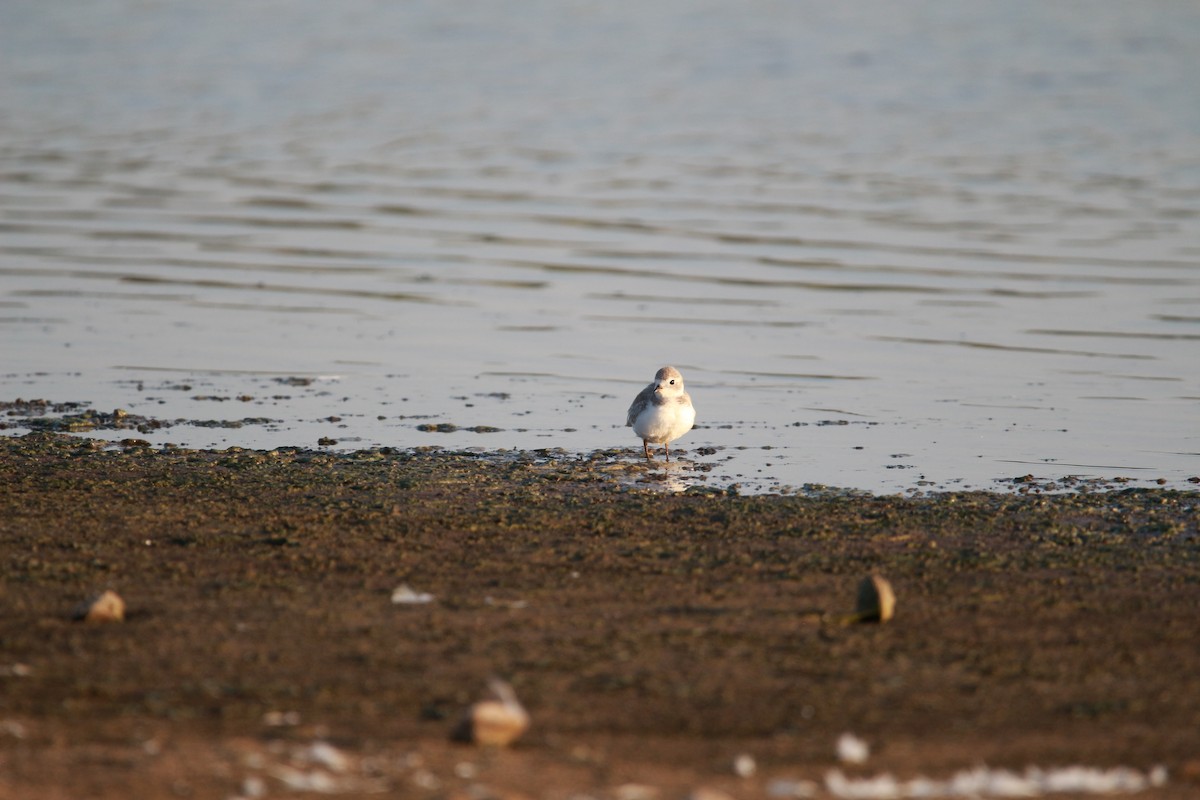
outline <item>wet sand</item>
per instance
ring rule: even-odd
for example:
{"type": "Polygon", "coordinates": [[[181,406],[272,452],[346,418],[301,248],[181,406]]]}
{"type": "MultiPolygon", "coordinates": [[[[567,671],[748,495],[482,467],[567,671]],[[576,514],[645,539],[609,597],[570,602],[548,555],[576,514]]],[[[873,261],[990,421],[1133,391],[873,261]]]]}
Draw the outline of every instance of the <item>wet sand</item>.
{"type": "Polygon", "coordinates": [[[828,792],[828,775],[947,778],[971,767],[1166,767],[1167,783],[1140,796],[1184,798],[1200,794],[1200,674],[1196,669],[1196,623],[1200,616],[1200,495],[1187,492],[1136,490],[1045,495],[969,493],[912,498],[851,495],[744,497],[716,490],[664,495],[630,448],[627,459],[378,450],[342,455],[305,451],[116,450],[69,436],[41,433],[0,440],[0,541],[5,569],[0,659],[0,798],[271,797],[320,789],[344,796],[673,798],[708,789],[741,799],[828,792]],[[451,728],[493,674],[508,679],[532,715],[533,727],[513,748],[495,752],[449,741],[451,728]],[[897,617],[888,624],[843,624],[860,580],[873,572],[888,577],[898,596],[897,617]],[[71,620],[76,603],[109,587],[129,604],[125,622],[93,625],[71,620]],[[871,746],[865,765],[840,764],[834,742],[849,731],[871,746]],[[394,604],[391,593],[401,583],[434,596],[429,603],[394,604]],[[754,773],[741,778],[732,767],[740,754],[753,757],[754,773]]]}

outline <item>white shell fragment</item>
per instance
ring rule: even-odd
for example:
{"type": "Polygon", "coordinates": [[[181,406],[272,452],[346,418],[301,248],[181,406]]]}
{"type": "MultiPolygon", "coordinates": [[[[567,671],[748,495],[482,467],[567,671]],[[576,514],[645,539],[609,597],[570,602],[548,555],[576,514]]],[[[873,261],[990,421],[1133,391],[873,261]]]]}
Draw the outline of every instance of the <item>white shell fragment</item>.
{"type": "Polygon", "coordinates": [[[843,733],[837,741],[836,747],[839,760],[848,764],[863,764],[869,756],[869,744],[850,733],[843,733]]]}
{"type": "Polygon", "coordinates": [[[856,616],[859,621],[866,622],[871,621],[883,623],[889,621],[894,615],[896,601],[894,592],[889,582],[880,575],[875,574],[863,579],[859,586],[856,607],[856,616]]]}
{"type": "Polygon", "coordinates": [[[391,601],[393,604],[404,605],[425,604],[430,603],[435,599],[434,595],[428,593],[416,591],[406,584],[401,584],[394,589],[391,596],[391,601]]]}
{"type": "Polygon", "coordinates": [[[317,741],[293,756],[293,760],[318,765],[338,774],[347,772],[351,766],[351,759],[344,753],[328,743],[321,741],[317,741]]]}
{"type": "Polygon", "coordinates": [[[496,699],[487,699],[474,704],[467,711],[455,732],[455,738],[471,742],[478,745],[503,747],[509,745],[523,734],[530,726],[530,717],[518,700],[511,686],[498,678],[492,678],[489,682],[489,687],[496,699]]]}
{"type": "Polygon", "coordinates": [[[825,789],[831,797],[849,800],[899,800],[903,798],[988,798],[1039,797],[1051,794],[1100,795],[1132,794],[1164,786],[1167,782],[1166,768],[1160,766],[1143,773],[1127,767],[1118,767],[1110,769],[1083,767],[1047,768],[1029,767],[1022,773],[980,766],[956,773],[946,780],[918,777],[905,781],[886,773],[872,777],[850,778],[835,769],[825,776],[825,789]]]}
{"type": "Polygon", "coordinates": [[[301,717],[298,711],[285,711],[272,710],[263,714],[262,719],[262,723],[267,726],[274,727],[287,727],[300,725],[301,717]]]}
{"type": "Polygon", "coordinates": [[[660,800],[661,796],[660,790],[654,786],[644,784],[632,783],[625,783],[616,787],[613,791],[614,800],[660,800]]]}
{"type": "Polygon", "coordinates": [[[709,787],[698,787],[690,792],[687,796],[687,800],[734,800],[732,796],[721,790],[709,787]]]}
{"type": "Polygon", "coordinates": [[[753,756],[747,753],[742,753],[735,757],[733,764],[733,771],[738,777],[745,778],[752,777],[757,771],[757,763],[753,756]]]}
{"type": "Polygon", "coordinates": [[[817,784],[811,781],[782,778],[771,780],[767,785],[766,790],[767,796],[771,798],[812,798],[817,796],[818,790],[817,784]]]}
{"type": "Polygon", "coordinates": [[[90,623],[120,622],[124,620],[125,614],[125,604],[121,597],[111,590],[106,591],[88,600],[76,607],[73,615],[74,619],[90,623]]]}

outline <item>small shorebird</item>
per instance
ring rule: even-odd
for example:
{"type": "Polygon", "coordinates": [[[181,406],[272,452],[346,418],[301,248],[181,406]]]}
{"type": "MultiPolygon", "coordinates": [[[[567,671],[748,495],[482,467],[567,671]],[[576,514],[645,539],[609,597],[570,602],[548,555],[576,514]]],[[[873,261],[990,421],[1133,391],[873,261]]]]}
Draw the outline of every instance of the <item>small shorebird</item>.
{"type": "Polygon", "coordinates": [[[642,440],[646,459],[653,461],[648,448],[649,443],[664,443],[666,459],[669,463],[669,443],[687,433],[694,426],[695,412],[689,394],[685,391],[683,378],[679,371],[671,366],[665,366],[656,373],[654,380],[639,393],[628,410],[627,423],[642,440]]]}

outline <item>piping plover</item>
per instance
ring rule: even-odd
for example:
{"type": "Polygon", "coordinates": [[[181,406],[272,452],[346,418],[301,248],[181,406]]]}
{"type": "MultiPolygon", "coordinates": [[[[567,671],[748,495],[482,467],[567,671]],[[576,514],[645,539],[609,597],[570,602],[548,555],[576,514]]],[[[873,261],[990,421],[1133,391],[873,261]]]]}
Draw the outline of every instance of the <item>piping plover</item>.
{"type": "Polygon", "coordinates": [[[689,394],[685,391],[683,378],[679,371],[671,366],[665,366],[656,373],[654,380],[639,393],[628,410],[627,423],[642,440],[646,459],[652,460],[648,447],[649,443],[664,443],[666,459],[669,463],[669,443],[687,433],[694,426],[695,412],[689,394]]]}

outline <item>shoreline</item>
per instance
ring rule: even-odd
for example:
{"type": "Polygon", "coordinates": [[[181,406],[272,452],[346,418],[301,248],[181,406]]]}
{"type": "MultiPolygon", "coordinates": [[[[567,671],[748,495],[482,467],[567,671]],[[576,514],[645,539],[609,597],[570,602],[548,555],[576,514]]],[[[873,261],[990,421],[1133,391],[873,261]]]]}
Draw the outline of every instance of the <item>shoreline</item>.
{"type": "Polygon", "coordinates": [[[0,437],[0,547],[9,566],[4,591],[0,794],[16,797],[92,796],[237,796],[259,785],[272,797],[324,773],[342,795],[468,796],[480,787],[512,797],[612,796],[629,783],[671,798],[704,788],[746,798],[766,797],[788,779],[830,797],[829,774],[941,779],[980,764],[1020,772],[1025,766],[1165,769],[1166,783],[1138,796],[1186,797],[1200,789],[1200,741],[1191,712],[1200,705],[1193,633],[1200,606],[1200,493],[1161,489],[1050,493],[961,492],[911,497],[846,493],[742,496],[722,490],[668,494],[619,483],[645,466],[575,458],[497,458],[444,451],[173,451],[134,446],[116,450],[67,435],[0,437]],[[483,751],[448,741],[453,725],[494,673],[508,679],[534,719],[529,733],[508,751],[483,751]],[[842,625],[861,578],[882,573],[897,589],[897,618],[885,625],[842,625]],[[76,603],[108,587],[120,592],[129,608],[125,623],[90,626],[69,619],[76,603]],[[869,743],[870,756],[862,766],[839,763],[834,742],[847,731],[869,743]],[[401,583],[433,597],[420,605],[391,602],[401,583]],[[740,754],[752,757],[754,773],[739,778],[732,766],[740,754]]]}
{"type": "MultiPolygon", "coordinates": [[[[574,459],[602,472],[623,473],[629,481],[670,492],[718,493],[723,490],[752,495],[794,495],[905,496],[983,492],[1048,493],[1103,492],[1135,487],[1200,492],[1200,476],[1179,472],[1168,478],[1142,467],[1108,467],[1012,460],[1013,473],[1036,467],[1043,473],[1005,474],[999,468],[1011,462],[995,462],[997,473],[952,474],[929,480],[913,463],[886,463],[879,470],[917,470],[910,482],[876,479],[851,486],[812,481],[811,473],[792,474],[792,483],[773,473],[766,461],[747,456],[747,445],[698,443],[681,449],[686,461],[663,472],[661,459],[647,466],[637,445],[572,448],[490,448],[458,442],[442,445],[443,437],[466,433],[473,436],[503,431],[491,424],[462,425],[451,422],[429,422],[430,417],[421,414],[407,418],[408,427],[426,437],[421,443],[383,444],[352,435],[345,439],[336,427],[312,434],[308,445],[262,441],[252,435],[238,443],[221,445],[195,442],[182,435],[183,444],[161,440],[178,429],[240,431],[259,428],[283,421],[260,416],[233,419],[169,418],[133,413],[120,407],[103,412],[88,402],[59,402],[20,399],[0,402],[0,435],[20,437],[31,433],[68,434],[86,437],[97,448],[145,448],[165,452],[300,453],[355,457],[363,453],[391,454],[430,451],[504,459],[574,459]],[[1075,467],[1082,472],[1063,472],[1062,467],[1075,467]],[[1109,469],[1113,474],[1094,474],[1109,469]],[[114,438],[89,438],[106,435],[114,438]]],[[[841,419],[802,424],[838,428],[854,423],[841,419]]],[[[330,426],[342,424],[342,417],[330,416],[321,421],[330,426]]],[[[616,440],[632,438],[620,428],[616,440]]],[[[231,400],[226,395],[200,399],[231,400]]],[[[768,444],[758,449],[769,452],[775,448],[768,444]]]]}

